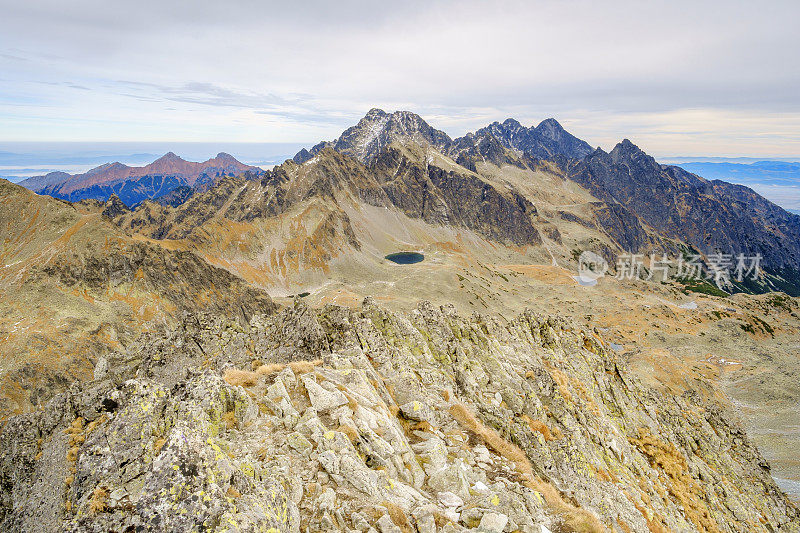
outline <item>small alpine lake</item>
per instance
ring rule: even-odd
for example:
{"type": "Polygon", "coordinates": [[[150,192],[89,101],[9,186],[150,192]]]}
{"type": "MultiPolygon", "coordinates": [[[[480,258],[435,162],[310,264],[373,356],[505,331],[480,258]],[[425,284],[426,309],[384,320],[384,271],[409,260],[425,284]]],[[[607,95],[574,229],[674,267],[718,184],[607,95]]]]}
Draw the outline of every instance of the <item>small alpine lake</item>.
{"type": "Polygon", "coordinates": [[[424,261],[424,255],[420,253],[416,252],[397,252],[385,256],[385,260],[386,259],[395,263],[403,265],[418,263],[424,261]]]}

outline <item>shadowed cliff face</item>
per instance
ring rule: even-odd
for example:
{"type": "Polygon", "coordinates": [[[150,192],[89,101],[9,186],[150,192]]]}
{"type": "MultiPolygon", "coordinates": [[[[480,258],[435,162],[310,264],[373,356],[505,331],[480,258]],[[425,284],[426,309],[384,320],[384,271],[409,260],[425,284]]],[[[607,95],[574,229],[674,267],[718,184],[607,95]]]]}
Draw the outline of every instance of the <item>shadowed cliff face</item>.
{"type": "Polygon", "coordinates": [[[7,531],[116,530],[139,527],[172,531],[227,531],[233,520],[241,530],[334,531],[376,528],[395,532],[399,524],[413,531],[510,529],[537,532],[542,525],[555,532],[628,530],[702,532],[797,531],[798,512],[775,487],[764,460],[720,404],[689,392],[669,398],[641,384],[596,333],[564,320],[524,313],[506,322],[479,315],[463,318],[449,308],[424,303],[411,313],[391,313],[368,300],[357,310],[331,306],[312,311],[298,302],[273,317],[254,316],[247,327],[208,315],[186,316],[178,327],[146,334],[127,349],[98,361],[94,380],[55,397],[44,411],[10,419],[0,434],[5,453],[0,460],[0,524],[7,531]]]}
{"type": "Polygon", "coordinates": [[[426,160],[412,159],[407,152],[399,148],[388,148],[382,152],[371,166],[393,204],[409,216],[423,219],[429,223],[468,227],[494,240],[505,241],[520,245],[532,245],[541,244],[541,238],[531,221],[536,212],[535,206],[516,191],[500,191],[494,186],[474,173],[453,169],[446,169],[430,164],[426,160]]]}
{"type": "Polygon", "coordinates": [[[680,240],[705,253],[721,252],[729,254],[762,255],[764,268],[775,274],[783,274],[790,283],[795,284],[799,281],[797,267],[800,262],[800,217],[787,212],[764,199],[746,187],[717,182],[709,182],[679,168],[661,165],[626,139],[609,154],[599,150],[569,168],[569,176],[599,198],[611,202],[618,202],[644,222],[666,237],[680,240]]]}

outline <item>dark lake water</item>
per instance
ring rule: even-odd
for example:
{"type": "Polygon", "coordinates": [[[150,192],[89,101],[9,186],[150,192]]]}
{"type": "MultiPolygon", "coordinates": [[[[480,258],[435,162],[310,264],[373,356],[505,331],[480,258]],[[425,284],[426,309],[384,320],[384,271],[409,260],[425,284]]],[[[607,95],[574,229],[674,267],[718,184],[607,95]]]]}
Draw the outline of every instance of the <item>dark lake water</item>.
{"type": "Polygon", "coordinates": [[[411,264],[418,263],[424,260],[424,255],[420,253],[414,252],[400,252],[387,255],[385,258],[395,263],[400,264],[411,264]]]}

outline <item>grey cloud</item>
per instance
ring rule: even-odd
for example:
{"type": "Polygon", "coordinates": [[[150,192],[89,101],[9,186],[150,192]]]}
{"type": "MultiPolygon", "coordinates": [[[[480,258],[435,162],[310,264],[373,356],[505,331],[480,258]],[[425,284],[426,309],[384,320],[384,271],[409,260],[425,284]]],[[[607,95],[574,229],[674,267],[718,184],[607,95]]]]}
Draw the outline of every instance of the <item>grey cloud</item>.
{"type": "MultiPolygon", "coordinates": [[[[150,120],[154,132],[163,131],[163,123],[175,127],[174,115],[196,109],[222,123],[226,112],[240,120],[278,120],[330,136],[373,106],[410,109],[442,121],[437,126],[457,135],[491,120],[514,116],[535,121],[549,116],[579,122],[594,117],[636,120],[641,114],[674,113],[697,108],[763,118],[749,128],[768,134],[800,112],[800,32],[796,31],[800,1],[776,0],[766,4],[721,0],[705,2],[611,0],[607,2],[539,0],[487,3],[476,0],[390,3],[349,1],[296,3],[235,0],[230,2],[147,0],[132,3],[42,0],[5,6],[0,26],[0,50],[9,97],[3,105],[16,106],[34,83],[55,83],[37,88],[34,101],[54,103],[52,121],[62,125],[88,107],[107,105],[106,115],[116,114],[117,106],[139,106],[129,112],[143,123],[150,120]]],[[[676,131],[653,122],[648,133],[675,142],[676,131]]],[[[695,139],[714,134],[684,122],[681,134],[695,139]]],[[[590,131],[605,138],[626,135],[599,124],[590,131]]],[[[786,153],[800,153],[795,136],[782,134],[786,153]]],[[[745,136],[720,124],[716,134],[745,136]]],[[[204,118],[198,116],[192,127],[195,132],[204,118]]]]}

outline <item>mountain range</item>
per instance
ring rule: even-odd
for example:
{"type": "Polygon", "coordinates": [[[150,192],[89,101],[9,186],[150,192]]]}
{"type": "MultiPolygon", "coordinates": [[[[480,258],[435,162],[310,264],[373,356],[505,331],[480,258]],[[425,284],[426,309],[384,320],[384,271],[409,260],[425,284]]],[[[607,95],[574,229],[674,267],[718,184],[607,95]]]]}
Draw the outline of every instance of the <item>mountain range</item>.
{"type": "Polygon", "coordinates": [[[0,433],[0,529],[11,531],[259,530],[304,531],[683,532],[800,531],[796,486],[798,438],[785,428],[799,425],[796,343],[800,328],[800,220],[746,187],[703,178],[674,166],[662,165],[626,139],[607,152],[574,137],[551,118],[529,128],[510,118],[454,139],[411,112],[373,110],[336,139],[317,144],[267,171],[243,165],[224,153],[204,163],[190,163],[171,153],[142,168],[109,163],[82,175],[31,178],[23,187],[0,179],[0,341],[1,416],[8,421],[0,433]],[[760,278],[721,287],[669,273],[665,280],[615,278],[617,260],[629,253],[708,257],[716,252],[763,256],[760,278]],[[577,274],[579,256],[589,250],[605,258],[612,270],[594,284],[583,284],[577,274]],[[412,251],[417,262],[397,265],[391,257],[412,251]]]}
{"type": "MultiPolygon", "coordinates": [[[[389,113],[373,108],[355,125],[345,130],[338,138],[298,152],[291,161],[299,165],[334,158],[325,165],[337,167],[338,182],[316,183],[319,189],[307,189],[308,183],[299,183],[300,193],[289,177],[288,162],[271,173],[242,164],[226,153],[202,163],[190,163],[171,153],[144,167],[128,167],[118,163],[106,164],[81,175],[50,174],[25,180],[20,184],[36,192],[73,201],[85,199],[107,200],[113,193],[128,207],[153,199],[184,212],[193,208],[179,206],[197,191],[213,186],[224,176],[282,176],[261,181],[278,186],[281,197],[260,199],[274,204],[260,207],[258,212],[277,213],[275,203],[300,195],[304,198],[343,187],[362,200],[378,205],[394,205],[406,215],[433,223],[473,228],[488,237],[526,245],[542,243],[531,215],[537,215],[537,206],[514,186],[499,189],[476,165],[534,170],[545,169],[580,185],[593,197],[592,212],[595,226],[615,242],[599,251],[613,264],[619,252],[639,253],[690,249],[707,256],[716,253],[763,257],[764,278],[726,287],[730,291],[764,291],[778,288],[792,294],[800,294],[800,218],[775,205],[748,188],[717,180],[709,181],[675,166],[661,165],[626,139],[607,154],[570,134],[554,119],[543,120],[538,126],[526,127],[513,119],[497,122],[455,140],[407,110],[389,113]],[[331,150],[355,161],[349,163],[332,155],[331,150]]],[[[170,233],[163,227],[150,233],[157,236],[170,233]]],[[[140,213],[149,216],[154,208],[148,207],[140,213]]]]}
{"type": "Polygon", "coordinates": [[[71,201],[90,199],[107,200],[112,194],[117,196],[128,206],[136,205],[145,199],[154,199],[165,195],[181,187],[192,187],[212,183],[224,175],[240,175],[248,171],[256,176],[263,172],[260,168],[242,164],[229,154],[221,153],[215,157],[203,162],[193,162],[187,161],[170,152],[144,167],[132,167],[117,162],[101,165],[82,174],[71,175],[63,172],[54,172],[41,176],[32,177],[20,182],[21,185],[35,192],[71,201]]]}
{"type": "Polygon", "coordinates": [[[292,160],[302,164],[326,147],[331,147],[337,151],[355,158],[364,163],[369,163],[384,149],[394,142],[428,145],[457,161],[465,152],[485,143],[498,143],[504,147],[541,159],[552,158],[559,155],[575,158],[586,156],[592,151],[591,146],[565,131],[555,119],[544,120],[538,126],[526,128],[514,119],[508,119],[502,123],[496,122],[475,132],[453,140],[444,132],[434,129],[418,115],[407,111],[388,113],[380,109],[372,109],[354,126],[347,129],[334,141],[323,141],[309,150],[302,149],[292,160]]]}

